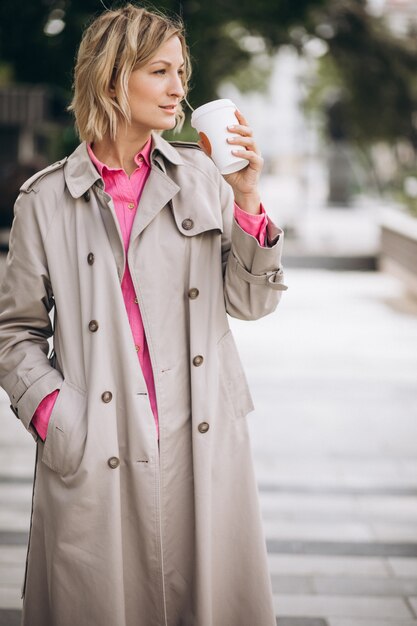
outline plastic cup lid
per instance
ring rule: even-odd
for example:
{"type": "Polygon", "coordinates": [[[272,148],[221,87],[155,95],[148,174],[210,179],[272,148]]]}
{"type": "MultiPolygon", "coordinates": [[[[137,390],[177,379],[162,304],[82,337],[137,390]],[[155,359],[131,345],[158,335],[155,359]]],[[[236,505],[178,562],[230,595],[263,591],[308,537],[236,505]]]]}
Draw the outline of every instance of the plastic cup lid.
{"type": "Polygon", "coordinates": [[[201,106],[194,110],[191,116],[191,126],[198,117],[214,110],[218,110],[222,108],[228,107],[232,107],[236,108],[235,104],[229,99],[220,99],[211,101],[201,106]]]}

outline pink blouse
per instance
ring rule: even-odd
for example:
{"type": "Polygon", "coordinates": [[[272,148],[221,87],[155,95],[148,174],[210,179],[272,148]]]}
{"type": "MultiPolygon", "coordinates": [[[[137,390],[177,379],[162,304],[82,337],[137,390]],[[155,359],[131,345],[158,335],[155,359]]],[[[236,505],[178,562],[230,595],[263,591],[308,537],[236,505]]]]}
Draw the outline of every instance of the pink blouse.
{"type": "MultiPolygon", "coordinates": [[[[106,192],[112,197],[116,214],[119,222],[126,253],[126,265],[121,287],[138,359],[146,382],[151,408],[155,419],[156,435],[159,439],[157,403],[151,362],[140,311],[127,260],[127,253],[131,230],[142,192],[151,168],[150,157],[152,142],[151,137],[143,148],[134,158],[137,167],[129,177],[123,169],[117,168],[111,168],[100,162],[94,154],[90,145],[87,146],[89,156],[103,179],[106,192]]],[[[268,218],[261,203],[261,214],[253,215],[242,210],[234,202],[234,217],[242,229],[259,240],[260,245],[265,246],[268,218]]],[[[32,419],[32,423],[42,440],[46,438],[49,419],[59,390],[57,389],[45,397],[38,406],[32,419]]]]}

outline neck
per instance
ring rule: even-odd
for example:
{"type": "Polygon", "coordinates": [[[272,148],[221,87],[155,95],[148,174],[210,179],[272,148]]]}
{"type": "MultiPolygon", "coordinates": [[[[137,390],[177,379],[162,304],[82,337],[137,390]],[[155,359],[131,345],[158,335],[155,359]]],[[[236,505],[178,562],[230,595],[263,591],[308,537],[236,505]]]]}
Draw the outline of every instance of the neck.
{"type": "Polygon", "coordinates": [[[134,159],[137,153],[141,151],[150,137],[150,133],[146,135],[140,135],[129,132],[118,133],[115,140],[111,139],[108,133],[101,141],[94,141],[93,148],[95,154],[98,159],[109,167],[116,168],[121,168],[130,176],[137,167],[137,165],[134,159]]]}

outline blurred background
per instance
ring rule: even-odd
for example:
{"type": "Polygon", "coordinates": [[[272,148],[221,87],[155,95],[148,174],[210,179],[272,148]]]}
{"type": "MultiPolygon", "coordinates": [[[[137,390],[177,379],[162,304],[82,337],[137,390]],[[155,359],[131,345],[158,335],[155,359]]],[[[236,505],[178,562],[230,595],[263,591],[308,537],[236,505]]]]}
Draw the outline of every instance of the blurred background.
{"type": "MultiPolygon", "coordinates": [[[[260,193],[269,216],[285,230],[284,264],[288,288],[275,314],[252,324],[231,320],[254,395],[256,412],[249,417],[277,616],[278,626],[417,626],[417,2],[411,0],[155,0],[153,7],[183,16],[194,66],[189,100],[193,108],[218,97],[230,97],[249,119],[265,160],[260,193]]],[[[101,0],[1,0],[0,15],[0,273],[4,267],[14,203],[21,183],[44,166],[69,154],[78,143],[67,108],[70,98],[74,60],[82,32],[90,19],[104,10],[101,0]]],[[[9,401],[3,391],[0,403],[0,543],[0,626],[14,626],[20,619],[20,586],[23,575],[30,514],[34,451],[33,442],[9,410],[9,401]]],[[[197,140],[188,117],[181,134],[165,133],[166,139],[197,140]]]]}

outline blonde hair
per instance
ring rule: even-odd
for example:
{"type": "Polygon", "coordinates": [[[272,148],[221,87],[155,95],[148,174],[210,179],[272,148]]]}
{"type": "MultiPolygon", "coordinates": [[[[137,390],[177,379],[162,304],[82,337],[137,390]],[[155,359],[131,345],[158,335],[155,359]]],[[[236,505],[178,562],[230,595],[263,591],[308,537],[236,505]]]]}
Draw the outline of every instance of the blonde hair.
{"type": "MultiPolygon", "coordinates": [[[[186,98],[191,71],[189,50],[185,41],[184,25],[178,17],[171,18],[157,11],[136,7],[130,3],[119,9],[106,11],[93,21],[84,33],[79,47],[74,74],[73,99],[68,109],[74,113],[76,129],[81,140],[91,142],[102,139],[108,132],[113,140],[116,136],[118,124],[123,121],[130,125],[131,113],[128,101],[128,81],[133,70],[146,64],[160,46],[173,36],[180,38],[185,65],[182,80],[186,98]],[[110,95],[110,87],[114,88],[115,98],[110,95]]],[[[176,130],[181,130],[185,116],[180,104],[176,116],[176,130]]]]}

